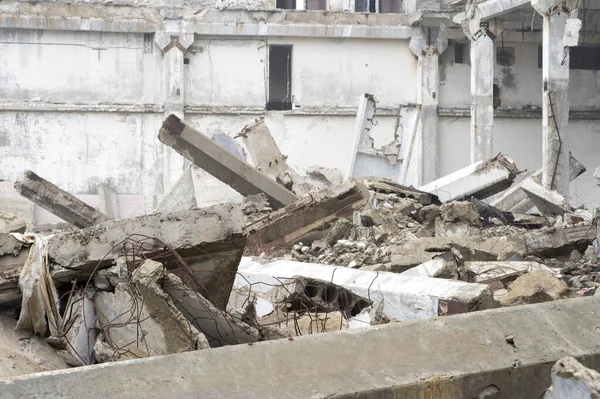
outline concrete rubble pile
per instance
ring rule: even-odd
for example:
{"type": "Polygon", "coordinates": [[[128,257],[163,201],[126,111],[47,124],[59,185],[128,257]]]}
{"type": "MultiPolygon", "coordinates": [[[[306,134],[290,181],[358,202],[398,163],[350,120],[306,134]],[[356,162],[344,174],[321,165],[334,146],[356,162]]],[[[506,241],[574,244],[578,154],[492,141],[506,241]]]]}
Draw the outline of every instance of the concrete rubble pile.
{"type": "MultiPolygon", "coordinates": [[[[600,284],[600,271],[597,224],[600,214],[572,208],[565,199],[531,179],[519,183],[521,206],[525,202],[538,213],[509,211],[490,205],[489,197],[504,197],[520,171],[508,156],[500,154],[418,188],[402,186],[390,180],[372,177],[342,179],[337,171],[314,167],[304,177],[291,168],[261,119],[245,128],[239,136],[257,163],[253,167],[172,115],[164,123],[158,139],[241,194],[245,201],[197,208],[194,188],[189,183],[189,168],[154,214],[122,220],[97,210],[28,170],[14,185],[23,196],[70,223],[72,227],[44,234],[27,231],[24,220],[0,209],[0,309],[0,334],[9,340],[24,339],[24,349],[17,355],[0,346],[14,360],[13,372],[0,367],[4,377],[69,367],[130,360],[233,345],[288,339],[309,335],[453,315],[595,295],[600,284]],[[175,194],[187,199],[176,202],[175,194]]],[[[597,373],[578,370],[583,366],[569,359],[559,361],[552,374],[553,386],[547,397],[565,390],[597,391],[597,373]]]]}

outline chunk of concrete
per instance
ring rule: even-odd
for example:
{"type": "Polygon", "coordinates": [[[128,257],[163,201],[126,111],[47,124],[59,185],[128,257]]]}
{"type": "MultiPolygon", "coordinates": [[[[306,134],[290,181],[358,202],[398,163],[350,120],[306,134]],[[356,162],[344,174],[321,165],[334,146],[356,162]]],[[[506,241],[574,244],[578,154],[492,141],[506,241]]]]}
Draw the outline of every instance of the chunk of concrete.
{"type": "Polygon", "coordinates": [[[262,243],[268,243],[276,241],[291,243],[299,241],[306,235],[315,231],[324,232],[319,239],[324,237],[328,230],[340,217],[352,215],[353,211],[362,208],[369,198],[369,192],[363,184],[356,180],[350,179],[339,186],[335,186],[323,191],[310,193],[287,207],[278,210],[247,226],[245,232],[252,235],[252,239],[257,240],[262,243]]]}
{"type": "Polygon", "coordinates": [[[281,152],[264,121],[264,118],[259,118],[253,123],[244,127],[241,132],[235,137],[242,137],[244,143],[255,162],[256,169],[288,189],[299,195],[304,195],[309,191],[309,187],[301,176],[287,164],[286,158],[281,152]]]}
{"type": "Polygon", "coordinates": [[[464,312],[495,305],[488,301],[492,296],[488,286],[451,280],[403,276],[395,273],[376,272],[308,263],[281,260],[262,265],[245,256],[240,264],[235,282],[235,286],[247,286],[251,284],[254,291],[269,292],[274,286],[284,285],[299,276],[325,281],[345,288],[357,295],[375,302],[383,301],[384,305],[383,313],[390,319],[400,321],[420,319],[464,312]]]}
{"type": "Polygon", "coordinates": [[[9,212],[5,212],[0,210],[0,234],[15,233],[24,233],[26,229],[26,221],[22,218],[9,212]]]}
{"type": "Polygon", "coordinates": [[[431,260],[409,269],[399,274],[408,277],[426,277],[457,279],[458,277],[458,263],[451,252],[438,256],[431,260]]]}
{"type": "Polygon", "coordinates": [[[509,187],[519,171],[513,160],[507,156],[500,154],[494,158],[486,161],[481,161],[477,162],[457,171],[425,185],[418,189],[427,192],[436,195],[442,203],[458,200],[466,199],[472,197],[482,199],[502,191],[509,187]]]}
{"type": "Polygon", "coordinates": [[[553,227],[533,230],[521,235],[517,235],[512,238],[514,242],[521,242],[524,247],[524,251],[523,255],[533,255],[547,257],[559,256],[562,254],[569,253],[573,250],[585,250],[597,236],[597,230],[592,224],[587,225],[582,225],[562,227],[553,227]]]}
{"type": "Polygon", "coordinates": [[[163,123],[158,137],[161,142],[175,150],[187,159],[208,172],[240,193],[245,196],[263,192],[269,196],[272,207],[282,207],[290,204],[298,198],[291,192],[250,165],[234,156],[225,149],[198,131],[187,125],[174,115],[170,115],[163,123]]]}
{"type": "Polygon", "coordinates": [[[502,306],[513,306],[551,301],[567,297],[569,291],[567,285],[561,280],[555,277],[553,273],[545,270],[539,270],[524,275],[516,279],[509,287],[509,292],[501,300],[502,306]]]}
{"type": "Polygon", "coordinates": [[[467,261],[464,265],[465,271],[469,277],[469,281],[473,281],[478,283],[487,284],[497,281],[501,281],[513,277],[540,270],[546,271],[554,274],[551,269],[544,265],[536,262],[530,261],[467,261]]]}
{"type": "Polygon", "coordinates": [[[111,266],[114,259],[127,250],[158,260],[167,258],[167,269],[181,269],[181,265],[177,263],[170,254],[169,247],[176,251],[194,271],[203,288],[200,293],[221,309],[225,309],[238,264],[245,246],[245,238],[242,233],[243,217],[239,206],[224,205],[165,214],[154,214],[135,218],[109,221],[80,231],[56,234],[49,239],[48,254],[53,266],[52,275],[56,282],[67,282],[74,278],[88,278],[94,271],[111,266]]]}
{"type": "Polygon", "coordinates": [[[92,299],[94,295],[93,291],[84,292],[76,292],[70,297],[65,309],[63,323],[61,327],[61,335],[67,341],[66,350],[70,355],[72,361],[68,363],[78,366],[89,365],[95,363],[94,354],[94,345],[99,332],[95,329],[96,317],[96,313],[92,299]]]}
{"type": "Polygon", "coordinates": [[[550,384],[550,368],[567,353],[592,365],[600,364],[599,331],[573,327],[597,325],[600,297],[587,297],[572,300],[493,310],[407,323],[392,323],[374,328],[323,334],[208,350],[102,365],[93,366],[0,380],[0,389],[4,399],[46,397],[50,389],[55,399],[79,397],[89,399],[156,397],[185,397],[201,391],[204,399],[282,398],[282,388],[287,399],[303,399],[313,397],[485,398],[491,390],[500,398],[522,399],[541,398],[550,384]]]}
{"type": "Polygon", "coordinates": [[[48,181],[42,178],[31,171],[25,171],[17,180],[14,185],[15,189],[22,195],[41,207],[79,228],[84,228],[98,224],[109,220],[109,217],[48,181]]]}
{"type": "Polygon", "coordinates": [[[576,399],[580,398],[593,399],[600,399],[600,374],[595,370],[586,367],[572,357],[566,357],[561,359],[553,366],[551,371],[552,385],[548,390],[544,398],[547,399],[576,399]]]}
{"type": "Polygon", "coordinates": [[[187,287],[177,276],[169,273],[165,276],[164,285],[164,289],[175,302],[175,306],[179,309],[186,319],[197,329],[205,335],[211,347],[217,347],[236,344],[257,342],[260,337],[259,331],[242,320],[238,319],[214,306],[200,294],[187,287]]]}
{"type": "Polygon", "coordinates": [[[533,179],[529,178],[524,181],[522,185],[522,189],[533,203],[543,215],[548,215],[552,216],[563,215],[572,210],[566,199],[556,191],[552,191],[545,188],[540,184],[536,183],[533,179]]]}
{"type": "Polygon", "coordinates": [[[122,283],[117,286],[114,293],[104,292],[97,292],[93,299],[97,315],[97,326],[101,331],[106,343],[115,350],[130,345],[139,348],[151,356],[156,356],[208,348],[208,343],[205,338],[177,309],[169,297],[161,287],[162,281],[165,277],[164,267],[158,262],[148,260],[132,273],[132,284],[122,283]]]}

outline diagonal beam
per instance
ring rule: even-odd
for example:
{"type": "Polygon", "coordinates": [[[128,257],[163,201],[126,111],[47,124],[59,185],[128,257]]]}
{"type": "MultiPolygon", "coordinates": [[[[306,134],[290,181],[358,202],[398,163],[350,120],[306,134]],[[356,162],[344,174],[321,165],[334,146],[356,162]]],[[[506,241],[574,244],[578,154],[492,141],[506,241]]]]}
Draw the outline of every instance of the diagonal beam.
{"type": "Polygon", "coordinates": [[[475,16],[483,20],[498,16],[512,11],[527,4],[531,4],[531,0],[485,0],[475,5],[476,11],[475,16]]]}

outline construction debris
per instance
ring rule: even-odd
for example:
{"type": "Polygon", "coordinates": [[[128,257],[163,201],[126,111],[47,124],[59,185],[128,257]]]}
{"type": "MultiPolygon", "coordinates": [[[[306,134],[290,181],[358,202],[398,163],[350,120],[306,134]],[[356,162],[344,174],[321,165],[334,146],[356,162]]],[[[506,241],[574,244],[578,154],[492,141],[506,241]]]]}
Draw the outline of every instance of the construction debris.
{"type": "Polygon", "coordinates": [[[564,282],[555,277],[553,273],[543,270],[539,270],[524,275],[518,278],[509,286],[508,293],[501,300],[502,306],[510,306],[537,303],[556,300],[562,298],[568,297],[568,287],[564,282]]]}
{"type": "Polygon", "coordinates": [[[36,204],[75,226],[81,228],[89,227],[109,220],[109,217],[103,214],[92,207],[31,171],[25,171],[16,181],[14,187],[21,195],[32,201],[36,204]]]}
{"type": "Polygon", "coordinates": [[[545,399],[560,399],[579,398],[600,399],[600,374],[595,370],[587,368],[584,366],[573,357],[565,357],[556,362],[552,369],[551,377],[552,379],[552,386],[546,391],[545,399]]]}
{"type": "Polygon", "coordinates": [[[571,208],[564,197],[556,192],[547,189],[537,183],[532,179],[526,179],[522,185],[522,190],[525,192],[532,202],[542,214],[554,216],[563,215],[571,210],[571,208]]]}
{"type": "Polygon", "coordinates": [[[0,234],[19,233],[24,233],[26,228],[26,224],[25,220],[13,214],[6,212],[0,210],[0,234]]]}

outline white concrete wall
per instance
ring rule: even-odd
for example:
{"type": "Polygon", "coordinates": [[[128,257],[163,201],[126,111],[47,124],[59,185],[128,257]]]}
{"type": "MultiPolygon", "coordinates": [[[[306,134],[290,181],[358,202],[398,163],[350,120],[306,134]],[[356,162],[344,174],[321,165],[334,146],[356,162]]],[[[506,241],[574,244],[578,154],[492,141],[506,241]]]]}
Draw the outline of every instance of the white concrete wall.
{"type": "MultiPolygon", "coordinates": [[[[594,170],[599,165],[598,156],[600,152],[600,127],[597,121],[589,120],[571,120],[569,125],[571,152],[575,157],[587,167],[587,171],[570,184],[571,203],[575,206],[585,205],[591,209],[600,206],[600,187],[596,184],[593,176],[594,170]]],[[[542,135],[541,120],[533,119],[522,119],[496,118],[494,126],[494,149],[496,153],[500,152],[508,154],[514,159],[520,170],[534,171],[541,168],[542,158],[542,135]]],[[[469,118],[453,118],[445,117],[440,119],[440,175],[444,175],[469,165],[469,118]]]]}

